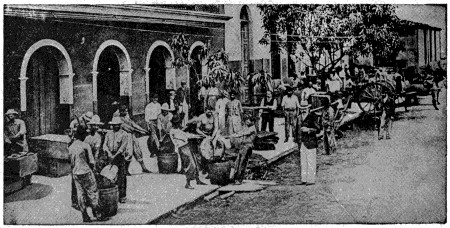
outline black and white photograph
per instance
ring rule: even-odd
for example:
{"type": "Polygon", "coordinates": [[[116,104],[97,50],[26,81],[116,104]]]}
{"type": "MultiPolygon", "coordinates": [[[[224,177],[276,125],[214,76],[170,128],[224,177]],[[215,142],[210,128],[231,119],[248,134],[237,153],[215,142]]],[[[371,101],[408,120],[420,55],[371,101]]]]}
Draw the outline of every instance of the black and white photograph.
{"type": "Polygon", "coordinates": [[[9,1],[3,4],[2,75],[3,154],[2,158],[3,192],[3,225],[221,225],[418,224],[446,225],[447,218],[447,3],[443,2],[320,2],[200,2],[78,2],[30,3],[9,1]]]}

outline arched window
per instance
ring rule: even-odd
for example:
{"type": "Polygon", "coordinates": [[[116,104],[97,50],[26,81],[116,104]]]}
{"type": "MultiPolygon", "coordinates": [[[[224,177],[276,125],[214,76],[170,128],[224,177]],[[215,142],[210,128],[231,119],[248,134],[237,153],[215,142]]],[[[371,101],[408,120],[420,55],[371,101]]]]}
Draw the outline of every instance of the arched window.
{"type": "Polygon", "coordinates": [[[246,5],[241,10],[240,14],[241,26],[241,59],[242,71],[243,75],[247,75],[249,71],[249,53],[250,55],[249,48],[249,21],[250,23],[249,16],[246,5]]]}

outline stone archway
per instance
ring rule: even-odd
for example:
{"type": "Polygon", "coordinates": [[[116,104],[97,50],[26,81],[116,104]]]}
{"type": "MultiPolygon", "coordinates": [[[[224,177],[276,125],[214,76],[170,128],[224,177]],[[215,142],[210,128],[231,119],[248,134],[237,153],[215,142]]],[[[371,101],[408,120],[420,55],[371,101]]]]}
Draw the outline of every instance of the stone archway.
{"type": "MultiPolygon", "coordinates": [[[[150,47],[147,53],[145,67],[146,102],[148,103],[150,100],[150,92],[152,89],[163,90],[162,86],[167,86],[166,80],[169,78],[175,80],[175,70],[172,65],[172,63],[175,58],[172,50],[166,42],[158,40],[153,43],[150,47]],[[152,83],[151,82],[153,77],[164,81],[159,81],[157,80],[152,83]],[[159,65],[158,69],[154,68],[159,65]],[[161,60],[164,62],[162,64],[161,60]],[[159,64],[156,63],[159,62],[159,64]]],[[[163,96],[166,94],[159,94],[163,96]]]]}
{"type": "Polygon", "coordinates": [[[66,50],[59,42],[49,39],[44,39],[37,42],[30,47],[25,54],[22,63],[20,73],[20,110],[27,113],[23,117],[27,125],[29,136],[33,136],[45,134],[63,134],[64,129],[68,127],[70,120],[71,106],[73,103],[73,72],[71,60],[66,50]],[[31,79],[31,83],[26,82],[31,79]]]}
{"type": "Polygon", "coordinates": [[[46,46],[50,46],[55,48],[59,50],[62,55],[59,57],[58,61],[59,77],[64,78],[65,86],[66,88],[60,96],[60,103],[73,104],[73,77],[74,75],[71,60],[68,53],[64,47],[58,42],[54,40],[48,39],[44,39],[37,42],[30,47],[25,54],[24,58],[22,62],[19,80],[20,80],[20,103],[21,111],[26,111],[27,107],[26,106],[27,102],[26,97],[26,81],[28,80],[27,75],[26,77],[28,64],[33,53],[34,53],[39,49],[46,46]]]}
{"type": "MultiPolygon", "coordinates": [[[[105,55],[110,55],[105,58],[114,59],[118,61],[111,64],[117,64],[117,66],[112,66],[111,68],[117,68],[116,72],[118,77],[119,89],[118,94],[113,94],[117,96],[120,102],[129,105],[131,104],[132,88],[132,84],[131,73],[132,75],[131,61],[130,57],[126,49],[123,44],[118,41],[114,40],[108,40],[103,42],[97,50],[94,58],[92,75],[93,77],[93,97],[93,106],[94,112],[99,113],[99,105],[102,112],[101,118],[111,119],[111,110],[104,111],[102,107],[105,106],[105,108],[111,105],[105,103],[99,104],[99,87],[98,78],[101,73],[102,67],[102,61],[104,61],[105,55]]],[[[102,98],[104,102],[110,102],[102,98]]],[[[104,94],[102,90],[100,95],[104,94]]]]}

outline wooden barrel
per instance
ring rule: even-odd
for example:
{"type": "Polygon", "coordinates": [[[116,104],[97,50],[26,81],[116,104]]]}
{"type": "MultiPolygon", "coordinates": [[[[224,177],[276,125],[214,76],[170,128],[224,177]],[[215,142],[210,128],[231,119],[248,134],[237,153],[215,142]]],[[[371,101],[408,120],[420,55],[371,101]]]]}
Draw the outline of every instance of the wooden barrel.
{"type": "Polygon", "coordinates": [[[99,210],[101,211],[102,215],[106,217],[110,217],[116,215],[117,213],[119,197],[118,187],[116,184],[114,187],[99,189],[99,210]]]}
{"type": "Polygon", "coordinates": [[[216,185],[221,185],[221,186],[229,184],[231,181],[229,177],[230,175],[231,168],[233,163],[229,161],[223,161],[221,162],[210,163],[209,166],[209,175],[211,184],[216,185]]]}
{"type": "Polygon", "coordinates": [[[177,153],[169,153],[165,154],[160,154],[157,159],[158,161],[158,165],[159,173],[167,174],[172,173],[176,173],[178,164],[178,157],[177,153]]]}

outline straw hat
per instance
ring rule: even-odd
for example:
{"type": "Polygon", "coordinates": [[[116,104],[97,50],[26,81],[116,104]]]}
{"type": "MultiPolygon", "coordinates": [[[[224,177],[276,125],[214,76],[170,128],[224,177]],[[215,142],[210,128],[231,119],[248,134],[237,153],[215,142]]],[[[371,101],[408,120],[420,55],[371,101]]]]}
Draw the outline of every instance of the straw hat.
{"type": "Polygon", "coordinates": [[[300,109],[305,109],[310,107],[312,105],[308,104],[308,102],[304,100],[302,101],[301,101],[300,105],[300,109]]]}
{"type": "Polygon", "coordinates": [[[12,114],[16,114],[17,116],[18,112],[13,109],[8,109],[6,113],[4,114],[7,115],[12,114]]]}
{"type": "Polygon", "coordinates": [[[103,125],[102,121],[101,123],[100,121],[100,117],[98,115],[94,115],[91,120],[92,121],[88,122],[88,124],[93,125],[103,125]]]}
{"type": "Polygon", "coordinates": [[[170,109],[168,104],[166,103],[164,103],[161,108],[161,110],[166,111],[173,111],[173,109],[170,109]]]}
{"type": "Polygon", "coordinates": [[[112,121],[109,122],[110,125],[118,125],[122,124],[122,121],[120,117],[114,117],[113,116],[112,121]]]}
{"type": "Polygon", "coordinates": [[[92,118],[94,114],[92,114],[94,113],[89,111],[87,112],[83,115],[83,119],[87,120],[85,121],[90,121],[92,118]]]}

